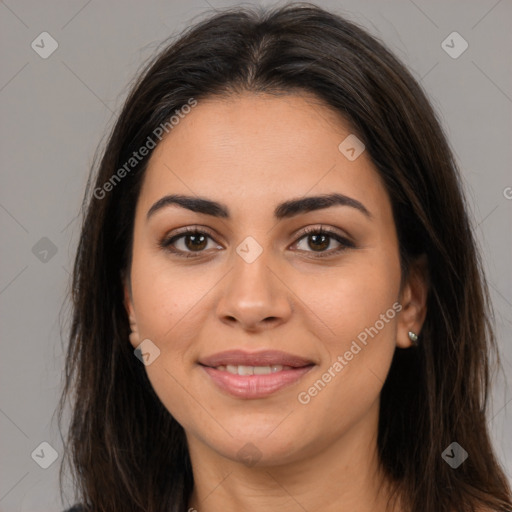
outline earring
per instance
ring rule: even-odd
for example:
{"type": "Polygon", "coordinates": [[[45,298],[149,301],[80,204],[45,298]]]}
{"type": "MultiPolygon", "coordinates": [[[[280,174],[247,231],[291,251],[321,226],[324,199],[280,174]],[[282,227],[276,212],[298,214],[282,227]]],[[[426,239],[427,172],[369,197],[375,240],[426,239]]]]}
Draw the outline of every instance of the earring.
{"type": "Polygon", "coordinates": [[[418,335],[415,333],[411,331],[409,331],[408,334],[410,340],[413,344],[413,345],[417,346],[418,344],[418,335]]]}

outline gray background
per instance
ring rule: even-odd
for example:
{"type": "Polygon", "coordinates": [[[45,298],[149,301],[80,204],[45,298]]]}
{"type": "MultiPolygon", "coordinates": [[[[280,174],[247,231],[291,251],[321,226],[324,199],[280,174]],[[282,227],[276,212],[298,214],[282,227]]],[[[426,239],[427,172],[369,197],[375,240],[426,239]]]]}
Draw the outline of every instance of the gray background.
{"type": "MultiPolygon", "coordinates": [[[[0,4],[1,57],[0,94],[2,164],[0,198],[1,252],[0,291],[2,356],[0,362],[1,393],[0,398],[0,511],[61,511],[57,482],[58,466],[62,457],[62,445],[53,415],[61,387],[63,352],[59,315],[67,288],[79,227],[77,216],[88,172],[96,148],[112,124],[138,68],[164,38],[184,28],[196,16],[208,10],[238,3],[212,0],[136,2],[69,0],[39,2],[6,0],[0,4]],[[47,469],[40,468],[30,456],[43,440],[52,444],[60,458],[47,469]],[[44,60],[30,45],[45,30],[59,43],[56,51],[44,60]]],[[[318,4],[356,21],[382,40],[406,63],[426,90],[441,119],[462,170],[470,206],[488,274],[496,316],[497,333],[506,375],[512,369],[512,281],[511,260],[512,180],[511,117],[512,107],[511,38],[512,1],[349,1],[319,1],[318,4]],[[455,60],[446,53],[440,44],[455,30],[470,44],[467,50],[455,60]]],[[[490,425],[497,451],[510,478],[512,474],[512,429],[510,385],[500,373],[494,387],[490,425]]],[[[66,319],[67,307],[60,316],[66,319]]]]}

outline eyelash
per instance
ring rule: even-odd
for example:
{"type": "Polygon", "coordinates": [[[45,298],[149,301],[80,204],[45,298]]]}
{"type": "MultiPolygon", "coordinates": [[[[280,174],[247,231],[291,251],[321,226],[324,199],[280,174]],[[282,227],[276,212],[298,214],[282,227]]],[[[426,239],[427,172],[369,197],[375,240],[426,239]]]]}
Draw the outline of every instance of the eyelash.
{"type": "MultiPolygon", "coordinates": [[[[332,230],[321,227],[308,227],[301,231],[297,240],[294,245],[304,238],[312,234],[325,235],[336,240],[341,246],[334,250],[318,252],[312,257],[319,258],[336,255],[350,248],[355,248],[354,243],[332,230]]],[[[209,231],[195,227],[186,227],[179,233],[168,238],[164,238],[159,244],[161,248],[179,257],[190,258],[200,257],[204,251],[188,252],[175,249],[172,244],[189,234],[200,235],[206,235],[213,240],[213,236],[209,231]]],[[[303,251],[306,252],[311,252],[315,253],[315,251],[303,251]]]]}

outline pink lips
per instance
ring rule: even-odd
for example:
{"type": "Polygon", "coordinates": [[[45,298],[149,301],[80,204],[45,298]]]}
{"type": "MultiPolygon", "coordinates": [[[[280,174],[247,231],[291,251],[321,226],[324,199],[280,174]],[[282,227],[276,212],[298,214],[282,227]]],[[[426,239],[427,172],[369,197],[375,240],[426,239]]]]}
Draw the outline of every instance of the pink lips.
{"type": "Polygon", "coordinates": [[[251,399],[262,398],[270,395],[275,392],[296,382],[314,366],[313,362],[298,356],[274,350],[251,353],[240,350],[231,350],[202,358],[199,363],[217,386],[223,391],[238,398],[251,399]],[[236,366],[263,367],[274,367],[272,373],[252,375],[240,375],[232,373],[226,370],[227,365],[236,366]],[[286,367],[275,372],[277,366],[286,367]]]}

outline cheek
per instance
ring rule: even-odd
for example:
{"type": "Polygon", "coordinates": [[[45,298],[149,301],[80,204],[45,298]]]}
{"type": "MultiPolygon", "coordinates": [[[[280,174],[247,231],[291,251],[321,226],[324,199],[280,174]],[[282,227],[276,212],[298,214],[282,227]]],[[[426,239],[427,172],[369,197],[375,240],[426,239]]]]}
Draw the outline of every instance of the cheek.
{"type": "MultiPolygon", "coordinates": [[[[214,277],[196,267],[185,268],[173,265],[162,255],[141,254],[139,258],[134,257],[132,268],[132,290],[140,335],[152,339],[158,344],[164,344],[169,338],[175,338],[172,333],[178,331],[183,332],[184,326],[190,327],[203,303],[202,299],[215,283],[214,277]]],[[[181,335],[172,346],[176,350],[181,346],[181,335]]]]}
{"type": "MultiPolygon", "coordinates": [[[[382,251],[379,257],[372,253],[352,264],[337,268],[337,272],[317,278],[314,283],[302,281],[300,292],[310,308],[320,317],[321,322],[313,319],[315,315],[309,315],[309,321],[328,326],[323,332],[321,342],[327,354],[318,372],[306,380],[295,398],[297,417],[302,416],[310,432],[321,432],[324,444],[333,443],[344,433],[376,428],[379,410],[378,401],[395,351],[397,318],[401,307],[398,301],[400,282],[400,270],[399,261],[391,251],[389,259],[385,258],[382,251]]],[[[311,438],[312,448],[319,441],[311,438]]]]}
{"type": "Polygon", "coordinates": [[[352,419],[361,414],[377,399],[388,372],[396,345],[397,318],[402,306],[398,303],[400,283],[400,265],[395,253],[390,251],[388,259],[382,251],[380,258],[371,256],[357,260],[358,264],[338,268],[338,272],[315,278],[314,282],[301,279],[298,294],[315,314],[308,317],[321,329],[320,341],[327,354],[320,373],[306,382],[302,403],[310,400],[310,410],[327,421],[326,414],[340,416],[340,422],[351,421],[346,412],[350,410],[352,419]]]}
{"type": "Polygon", "coordinates": [[[393,304],[398,300],[400,285],[400,268],[398,259],[392,254],[390,258],[376,258],[371,255],[356,262],[339,267],[327,273],[309,278],[305,277],[295,280],[294,289],[314,314],[309,316],[316,319],[323,328],[321,333],[325,333],[326,341],[333,349],[348,343],[366,329],[378,322],[378,329],[387,335],[396,320],[396,306],[393,310],[393,304]],[[381,322],[381,315],[386,316],[381,322]]]}
{"type": "MultiPolygon", "coordinates": [[[[199,275],[202,271],[192,269],[174,268],[162,258],[138,258],[134,257],[132,267],[132,290],[140,340],[149,339],[154,342],[160,351],[159,356],[145,370],[155,392],[165,407],[182,426],[190,428],[191,410],[197,415],[201,414],[197,403],[188,391],[192,368],[190,362],[199,325],[198,319],[204,312],[208,291],[216,283],[214,276],[199,275]]],[[[206,424],[208,418],[202,418],[206,424]]]]}
{"type": "Polygon", "coordinates": [[[219,281],[219,273],[200,266],[179,267],[160,255],[153,255],[141,252],[134,254],[132,266],[132,290],[140,341],[149,339],[156,344],[160,351],[158,358],[146,368],[147,375],[156,393],[167,408],[179,422],[185,425],[192,409],[197,409],[197,404],[188,392],[188,382],[196,368],[191,363],[197,359],[197,342],[200,328],[204,323],[212,307],[209,294],[219,281]]]}

